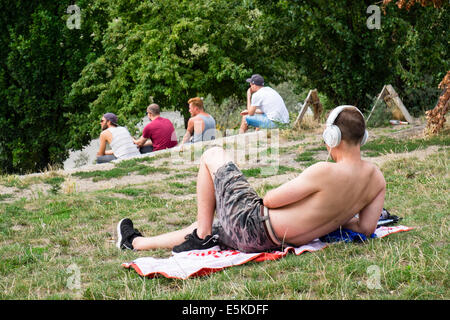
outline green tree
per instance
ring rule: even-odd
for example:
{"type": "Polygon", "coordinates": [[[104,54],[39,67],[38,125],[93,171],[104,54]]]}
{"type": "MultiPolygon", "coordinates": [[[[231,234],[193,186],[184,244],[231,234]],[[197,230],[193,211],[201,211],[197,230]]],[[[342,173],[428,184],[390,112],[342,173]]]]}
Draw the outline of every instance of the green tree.
{"type": "Polygon", "coordinates": [[[293,77],[299,88],[316,88],[327,95],[334,104],[354,104],[364,110],[369,107],[373,97],[380,91],[384,84],[390,83],[395,86],[408,108],[416,114],[427,106],[436,94],[435,88],[449,68],[448,33],[449,10],[447,4],[440,9],[416,5],[407,12],[392,6],[386,7],[386,14],[381,14],[381,29],[370,29],[366,26],[369,15],[366,10],[373,1],[327,1],[323,0],[307,1],[291,1],[283,0],[268,2],[262,0],[257,2],[265,15],[265,39],[274,39],[273,47],[279,48],[279,55],[288,63],[292,63],[296,71],[293,77]]]}
{"type": "Polygon", "coordinates": [[[163,109],[172,107],[181,111],[187,122],[188,116],[187,99],[196,96],[206,97],[210,93],[219,104],[224,98],[240,93],[245,99],[246,84],[245,79],[255,72],[267,75],[275,74],[275,66],[269,55],[264,54],[264,40],[259,35],[258,22],[261,14],[249,1],[205,0],[194,1],[180,0],[130,1],[116,0],[111,2],[108,8],[110,20],[102,38],[103,53],[85,67],[78,82],[74,84],[71,96],[74,102],[79,99],[90,100],[88,113],[75,118],[71,127],[95,137],[99,131],[98,121],[104,112],[115,112],[121,121],[131,129],[142,116],[147,105],[152,101],[160,104],[163,109]]]}
{"type": "Polygon", "coordinates": [[[94,28],[94,23],[90,23],[85,14],[90,11],[98,13],[95,24],[101,21],[101,9],[93,7],[88,1],[78,1],[78,5],[85,8],[81,17],[81,29],[68,29],[66,22],[70,15],[66,11],[72,1],[47,1],[0,1],[0,45],[2,49],[0,55],[0,167],[2,172],[25,172],[43,169],[49,164],[61,163],[67,156],[66,144],[70,139],[67,115],[78,109],[79,105],[69,103],[67,99],[72,83],[78,79],[81,70],[92,55],[92,50],[96,49],[95,40],[90,36],[94,28]]]}

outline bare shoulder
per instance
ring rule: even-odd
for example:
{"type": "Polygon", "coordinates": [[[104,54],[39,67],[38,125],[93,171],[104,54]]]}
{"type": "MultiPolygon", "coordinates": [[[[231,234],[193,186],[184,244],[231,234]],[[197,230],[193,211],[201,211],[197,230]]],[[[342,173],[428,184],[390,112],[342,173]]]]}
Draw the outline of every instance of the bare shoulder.
{"type": "Polygon", "coordinates": [[[197,124],[204,121],[203,120],[199,115],[198,115],[191,117],[188,121],[188,126],[194,127],[197,124]]]}
{"type": "Polygon", "coordinates": [[[192,117],[190,117],[188,121],[188,125],[190,123],[193,123],[195,120],[196,116],[192,117]]]}
{"type": "Polygon", "coordinates": [[[376,183],[380,184],[380,186],[385,187],[386,184],[383,173],[382,172],[379,168],[378,166],[373,163],[368,161],[364,161],[365,164],[368,169],[371,173],[373,181],[376,183]]]}
{"type": "Polygon", "coordinates": [[[111,135],[112,134],[108,131],[110,130],[103,130],[100,134],[100,138],[106,139],[105,138],[107,137],[111,135]]]}
{"type": "Polygon", "coordinates": [[[112,135],[110,131],[109,130],[106,130],[102,131],[100,135],[100,139],[103,140],[101,139],[108,141],[109,143],[112,139],[112,135]]]}
{"type": "Polygon", "coordinates": [[[188,124],[188,128],[191,127],[193,128],[196,117],[191,117],[190,119],[189,117],[188,124]]]}
{"type": "Polygon", "coordinates": [[[321,176],[333,170],[336,164],[334,163],[329,162],[325,162],[321,161],[323,162],[318,162],[312,165],[305,169],[302,173],[302,175],[306,175],[317,176],[315,175],[321,176]]]}
{"type": "Polygon", "coordinates": [[[320,161],[308,167],[308,169],[315,170],[324,170],[332,168],[335,164],[336,163],[330,162],[320,161]]]}
{"type": "Polygon", "coordinates": [[[378,166],[371,162],[363,160],[365,161],[363,161],[367,167],[371,170],[373,170],[374,174],[376,174],[376,175],[384,178],[382,173],[378,166]]]}

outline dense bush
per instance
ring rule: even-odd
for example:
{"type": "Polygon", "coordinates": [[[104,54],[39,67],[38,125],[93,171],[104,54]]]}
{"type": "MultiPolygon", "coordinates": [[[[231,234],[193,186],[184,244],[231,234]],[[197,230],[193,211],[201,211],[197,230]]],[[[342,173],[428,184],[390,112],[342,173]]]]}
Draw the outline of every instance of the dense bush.
{"type": "Polygon", "coordinates": [[[448,22],[450,18],[449,4],[445,3],[442,8],[424,7],[417,4],[407,11],[398,9],[393,3],[387,6],[380,16],[380,29],[368,29],[366,20],[372,15],[365,12],[374,1],[283,1],[268,2],[260,0],[260,7],[266,15],[264,19],[265,38],[274,39],[271,46],[280,50],[280,55],[297,70],[293,75],[299,88],[316,88],[327,95],[334,105],[343,104],[354,104],[366,111],[372,100],[381,90],[384,84],[392,84],[395,88],[410,111],[414,115],[423,114],[423,110],[433,107],[438,97],[436,87],[450,68],[448,22]]]}
{"type": "MultiPolygon", "coordinates": [[[[72,139],[67,121],[69,112],[80,113],[85,111],[77,104],[71,104],[68,99],[72,84],[79,78],[79,73],[89,60],[90,55],[98,46],[90,36],[93,25],[88,19],[82,20],[81,29],[68,29],[66,22],[70,15],[66,12],[71,1],[4,1],[0,2],[0,146],[0,172],[24,172],[40,170],[50,164],[61,163],[67,156],[67,143],[72,139]]],[[[101,11],[89,5],[89,1],[78,1],[79,4],[87,9],[83,12],[96,11],[96,21],[101,21],[101,11]]]]}

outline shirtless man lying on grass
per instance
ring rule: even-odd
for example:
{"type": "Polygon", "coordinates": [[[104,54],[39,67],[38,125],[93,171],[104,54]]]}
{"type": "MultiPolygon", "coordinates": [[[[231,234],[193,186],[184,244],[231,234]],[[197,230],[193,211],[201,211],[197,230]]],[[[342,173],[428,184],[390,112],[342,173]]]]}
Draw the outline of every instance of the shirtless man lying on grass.
{"type": "Polygon", "coordinates": [[[208,150],[202,155],[197,180],[197,221],[184,229],[151,237],[143,237],[141,233],[134,228],[131,219],[123,219],[117,224],[118,236],[117,246],[122,249],[145,250],[159,248],[172,248],[173,252],[179,252],[200,249],[207,249],[217,245],[246,252],[258,252],[274,250],[288,245],[299,246],[332,232],[341,226],[368,236],[374,232],[383,207],[385,194],[385,181],[381,172],[374,164],[361,160],[360,147],[367,139],[367,133],[363,116],[357,108],[350,106],[340,106],[331,112],[323,135],[328,151],[335,163],[319,162],[304,170],[298,177],[266,193],[263,199],[259,197],[233,162],[231,157],[221,148],[217,147],[208,150]]]}

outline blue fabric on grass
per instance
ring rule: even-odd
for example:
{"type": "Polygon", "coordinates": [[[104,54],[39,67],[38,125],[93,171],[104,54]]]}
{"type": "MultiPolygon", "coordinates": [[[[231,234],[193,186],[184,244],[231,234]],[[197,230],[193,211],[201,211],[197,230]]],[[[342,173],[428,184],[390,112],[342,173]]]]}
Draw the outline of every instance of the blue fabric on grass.
{"type": "MultiPolygon", "coordinates": [[[[321,241],[324,242],[330,243],[331,242],[337,242],[341,241],[348,242],[362,242],[367,240],[367,238],[364,234],[352,231],[353,230],[342,228],[334,231],[320,238],[321,241]]],[[[369,238],[376,238],[376,236],[374,232],[369,238]]]]}

